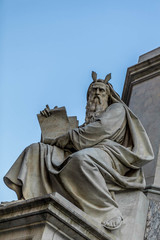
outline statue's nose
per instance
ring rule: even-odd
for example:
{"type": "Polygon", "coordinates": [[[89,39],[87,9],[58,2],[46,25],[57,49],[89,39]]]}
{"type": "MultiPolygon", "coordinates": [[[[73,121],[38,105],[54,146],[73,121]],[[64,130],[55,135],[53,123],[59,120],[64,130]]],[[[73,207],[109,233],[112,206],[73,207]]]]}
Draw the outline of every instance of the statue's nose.
{"type": "Polygon", "coordinates": [[[96,94],[99,94],[99,88],[96,89],[96,94]]]}

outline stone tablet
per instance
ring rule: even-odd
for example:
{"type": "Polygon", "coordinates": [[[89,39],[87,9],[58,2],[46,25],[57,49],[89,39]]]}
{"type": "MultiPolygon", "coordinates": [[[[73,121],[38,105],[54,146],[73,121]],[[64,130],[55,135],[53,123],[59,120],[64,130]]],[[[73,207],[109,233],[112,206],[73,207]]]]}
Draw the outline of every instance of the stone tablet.
{"type": "Polygon", "coordinates": [[[41,141],[44,142],[44,139],[48,139],[52,138],[53,139],[60,136],[61,135],[65,134],[68,130],[75,128],[78,126],[77,118],[75,117],[68,117],[66,111],[65,107],[60,107],[62,108],[56,108],[51,110],[51,115],[48,117],[42,116],[41,114],[37,114],[38,119],[40,126],[42,134],[41,141]]]}

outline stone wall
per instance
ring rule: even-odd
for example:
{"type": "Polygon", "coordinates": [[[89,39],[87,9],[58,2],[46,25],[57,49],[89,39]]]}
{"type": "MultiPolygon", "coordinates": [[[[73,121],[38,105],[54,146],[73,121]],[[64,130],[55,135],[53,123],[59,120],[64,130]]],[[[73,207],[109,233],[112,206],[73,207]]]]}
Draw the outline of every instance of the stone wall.
{"type": "Polygon", "coordinates": [[[157,165],[158,152],[160,143],[160,130],[159,126],[160,120],[160,48],[154,50],[149,53],[143,55],[140,59],[139,63],[133,66],[128,68],[122,96],[122,99],[138,117],[141,121],[143,125],[147,132],[152,144],[155,156],[154,160],[145,166],[144,167],[145,176],[148,187],[149,186],[154,184],[155,176],[156,169],[157,165]]]}
{"type": "Polygon", "coordinates": [[[146,229],[145,233],[144,240],[159,240],[160,238],[160,201],[150,200],[149,205],[148,215],[147,218],[146,229]]]}
{"type": "MultiPolygon", "coordinates": [[[[138,64],[128,68],[124,87],[123,92],[122,99],[138,117],[141,121],[143,125],[147,132],[153,147],[153,149],[155,156],[154,160],[145,166],[144,165],[144,169],[147,186],[144,192],[149,200],[149,207],[147,216],[146,227],[144,236],[144,240],[160,240],[160,126],[159,128],[160,120],[160,48],[158,48],[141,56],[140,55],[138,64]]],[[[139,210],[142,211],[142,209],[139,210]]]]}
{"type": "MultiPolygon", "coordinates": [[[[132,87],[132,91],[130,99],[129,106],[133,111],[138,116],[147,132],[151,141],[155,156],[157,158],[159,148],[160,138],[160,129],[159,125],[160,121],[160,76],[156,76],[144,81],[137,84],[132,87]]],[[[153,183],[154,179],[157,161],[153,161],[155,162],[151,162],[145,166],[144,165],[144,170],[147,181],[148,185],[149,184],[153,183]]]]}

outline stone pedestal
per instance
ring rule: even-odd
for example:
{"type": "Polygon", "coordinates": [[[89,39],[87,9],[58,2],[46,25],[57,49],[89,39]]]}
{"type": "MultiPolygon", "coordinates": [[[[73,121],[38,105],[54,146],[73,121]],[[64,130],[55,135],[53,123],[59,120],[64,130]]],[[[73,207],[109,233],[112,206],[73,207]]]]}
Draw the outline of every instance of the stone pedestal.
{"type": "Polygon", "coordinates": [[[112,231],[106,230],[101,224],[97,222],[74,205],[60,195],[56,193],[33,199],[22,201],[17,201],[9,203],[4,206],[0,204],[0,240],[66,240],[136,240],[143,240],[146,217],[148,209],[148,201],[142,192],[138,191],[130,191],[116,194],[116,199],[122,212],[124,218],[124,222],[119,230],[112,231]]]}
{"type": "Polygon", "coordinates": [[[140,191],[125,191],[120,193],[116,194],[116,200],[122,213],[124,218],[124,222],[121,228],[117,230],[114,231],[114,235],[118,237],[118,239],[123,240],[143,240],[145,232],[148,209],[149,202],[145,195],[140,191]]]}
{"type": "Polygon", "coordinates": [[[145,233],[144,240],[156,240],[160,239],[160,129],[159,125],[160,121],[160,47],[152,51],[145,54],[139,57],[138,64],[128,68],[123,92],[122,99],[140,119],[147,132],[152,144],[155,156],[154,160],[145,166],[144,165],[144,170],[147,186],[144,192],[149,200],[149,209],[147,217],[146,228],[145,233]]]}
{"type": "Polygon", "coordinates": [[[103,228],[100,224],[96,222],[86,214],[79,209],[61,196],[56,193],[55,194],[45,195],[45,196],[33,199],[21,201],[17,201],[0,207],[0,240],[101,240],[119,240],[113,236],[113,234],[103,228]]]}

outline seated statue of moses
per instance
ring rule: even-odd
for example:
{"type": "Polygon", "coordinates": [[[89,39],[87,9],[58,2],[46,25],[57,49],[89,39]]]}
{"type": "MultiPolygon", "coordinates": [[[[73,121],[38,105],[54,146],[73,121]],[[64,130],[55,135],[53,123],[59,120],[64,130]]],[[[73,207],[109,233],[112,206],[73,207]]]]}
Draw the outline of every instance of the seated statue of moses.
{"type": "Polygon", "coordinates": [[[113,230],[119,228],[123,221],[123,217],[116,202],[112,193],[128,189],[145,189],[145,179],[142,170],[142,166],[146,164],[154,158],[151,145],[145,130],[139,120],[132,112],[122,101],[119,96],[108,82],[110,75],[107,75],[105,79],[97,79],[97,74],[92,72],[93,81],[90,85],[87,94],[87,102],[85,123],[77,128],[74,120],[72,125],[72,120],[66,117],[64,108],[56,108],[52,110],[47,106],[41,113],[41,117],[39,117],[40,124],[43,125],[43,120],[53,118],[55,128],[51,130],[52,136],[47,135],[44,127],[42,133],[42,141],[31,145],[24,150],[13,165],[4,178],[4,180],[8,187],[12,189],[17,193],[18,199],[29,199],[52,193],[57,192],[73,203],[82,210],[104,226],[106,229],[113,230]]]}

